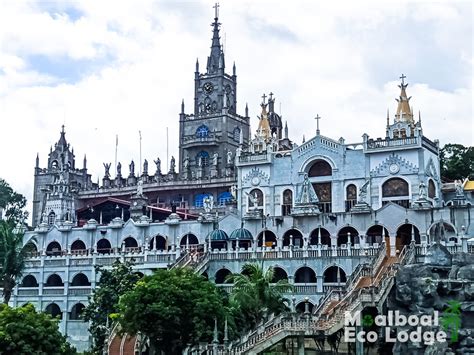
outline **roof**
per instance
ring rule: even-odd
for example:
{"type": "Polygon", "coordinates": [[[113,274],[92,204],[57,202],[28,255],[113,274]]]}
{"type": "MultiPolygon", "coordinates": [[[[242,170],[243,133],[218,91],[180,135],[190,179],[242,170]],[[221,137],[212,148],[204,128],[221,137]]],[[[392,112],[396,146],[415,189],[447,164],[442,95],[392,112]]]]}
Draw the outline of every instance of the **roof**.
{"type": "Polygon", "coordinates": [[[217,229],[209,233],[208,238],[207,236],[206,240],[217,241],[226,241],[229,239],[227,235],[223,230],[217,229]]]}
{"type": "Polygon", "coordinates": [[[251,232],[244,228],[241,228],[234,230],[231,234],[229,239],[232,240],[253,240],[253,236],[252,236],[251,232]]]}
{"type": "Polygon", "coordinates": [[[474,181],[469,180],[465,182],[464,186],[464,190],[467,191],[474,191],[474,181]]]}

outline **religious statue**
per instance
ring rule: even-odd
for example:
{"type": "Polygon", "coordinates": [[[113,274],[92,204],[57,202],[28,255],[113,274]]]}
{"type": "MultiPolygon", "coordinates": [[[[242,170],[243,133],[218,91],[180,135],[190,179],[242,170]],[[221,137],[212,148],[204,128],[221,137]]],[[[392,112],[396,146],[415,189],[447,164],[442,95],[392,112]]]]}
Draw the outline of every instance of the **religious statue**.
{"type": "Polygon", "coordinates": [[[229,104],[228,94],[227,91],[224,91],[223,102],[223,106],[224,108],[228,108],[229,104]]]}
{"type": "Polygon", "coordinates": [[[425,199],[426,197],[426,185],[421,181],[419,185],[419,197],[420,201],[421,199],[425,199]]]}
{"type": "Polygon", "coordinates": [[[161,173],[161,161],[159,157],[153,162],[156,164],[156,173],[154,174],[160,175],[161,173]]]}
{"type": "Polygon", "coordinates": [[[202,156],[199,156],[198,161],[198,166],[201,167],[203,166],[203,163],[202,156]]]}
{"type": "Polygon", "coordinates": [[[213,165],[216,166],[217,166],[218,162],[218,154],[216,151],[213,155],[213,165]]]}
{"type": "Polygon", "coordinates": [[[143,175],[148,175],[148,163],[147,159],[145,159],[143,165],[143,175]]]}
{"type": "Polygon", "coordinates": [[[135,175],[134,172],[135,164],[133,160],[132,160],[130,164],[129,163],[130,176],[134,176],[135,175]]]}
{"type": "Polygon", "coordinates": [[[456,196],[462,196],[464,195],[464,191],[462,181],[460,180],[455,180],[454,184],[456,193],[456,196]]]}
{"type": "Polygon", "coordinates": [[[137,187],[137,195],[142,196],[143,194],[143,181],[141,178],[138,180],[137,187]]]}
{"type": "Polygon", "coordinates": [[[227,164],[230,165],[232,164],[232,160],[233,156],[232,155],[232,151],[228,151],[227,154],[227,164]]]}
{"type": "Polygon", "coordinates": [[[360,188],[358,198],[358,202],[360,203],[364,203],[367,195],[367,191],[370,180],[367,180],[360,188]]]}
{"type": "Polygon", "coordinates": [[[203,200],[203,206],[206,213],[209,213],[213,209],[214,201],[213,195],[207,195],[203,200]]]}
{"type": "Polygon", "coordinates": [[[184,160],[183,165],[185,170],[189,168],[189,157],[186,157],[184,160]]]}
{"type": "Polygon", "coordinates": [[[47,216],[46,212],[43,212],[42,215],[41,223],[47,224],[48,220],[47,222],[47,216]]]}
{"type": "Polygon", "coordinates": [[[234,200],[236,199],[237,195],[237,189],[236,185],[232,185],[230,189],[231,194],[234,200]]]}
{"type": "Polygon", "coordinates": [[[258,197],[256,192],[255,191],[253,195],[246,192],[245,192],[249,199],[252,204],[252,209],[256,210],[258,206],[258,197]]]}
{"type": "Polygon", "coordinates": [[[121,166],[122,168],[120,161],[117,166],[117,176],[121,176],[121,166]]]}
{"type": "Polygon", "coordinates": [[[103,165],[105,169],[105,176],[103,177],[107,178],[110,178],[110,171],[111,163],[103,163],[103,165]]]}
{"type": "Polygon", "coordinates": [[[171,157],[170,168],[170,172],[174,173],[175,171],[175,160],[174,156],[171,157]]]}

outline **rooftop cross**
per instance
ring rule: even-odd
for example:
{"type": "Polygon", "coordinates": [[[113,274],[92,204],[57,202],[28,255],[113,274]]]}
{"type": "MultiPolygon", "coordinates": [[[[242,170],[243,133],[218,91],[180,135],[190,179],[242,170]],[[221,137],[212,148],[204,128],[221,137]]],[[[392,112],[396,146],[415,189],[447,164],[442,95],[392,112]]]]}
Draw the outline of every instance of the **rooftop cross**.
{"type": "Polygon", "coordinates": [[[265,104],[265,100],[267,96],[264,94],[262,95],[263,103],[264,104],[265,104]]]}
{"type": "Polygon", "coordinates": [[[406,77],[403,73],[400,78],[402,81],[402,85],[404,85],[404,80],[406,77]]]}
{"type": "Polygon", "coordinates": [[[269,100],[272,100],[273,94],[271,91],[269,95],[269,100]]]}
{"type": "Polygon", "coordinates": [[[215,17],[217,20],[218,16],[218,12],[220,10],[218,10],[220,5],[218,4],[220,3],[214,3],[216,4],[212,7],[215,9],[215,17]]]}
{"type": "Polygon", "coordinates": [[[318,113],[317,116],[314,118],[317,122],[317,128],[316,135],[320,135],[319,122],[319,120],[323,117],[318,116],[320,115],[318,113]]]}

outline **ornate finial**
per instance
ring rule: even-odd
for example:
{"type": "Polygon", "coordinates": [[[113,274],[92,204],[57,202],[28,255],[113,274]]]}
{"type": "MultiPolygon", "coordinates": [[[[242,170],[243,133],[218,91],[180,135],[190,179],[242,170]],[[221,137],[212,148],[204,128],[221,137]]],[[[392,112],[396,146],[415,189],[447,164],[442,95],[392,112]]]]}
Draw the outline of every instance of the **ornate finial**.
{"type": "Polygon", "coordinates": [[[212,7],[215,9],[215,19],[218,19],[219,15],[218,17],[219,13],[219,10],[218,10],[220,6],[219,3],[214,3],[216,4],[212,7]]]}

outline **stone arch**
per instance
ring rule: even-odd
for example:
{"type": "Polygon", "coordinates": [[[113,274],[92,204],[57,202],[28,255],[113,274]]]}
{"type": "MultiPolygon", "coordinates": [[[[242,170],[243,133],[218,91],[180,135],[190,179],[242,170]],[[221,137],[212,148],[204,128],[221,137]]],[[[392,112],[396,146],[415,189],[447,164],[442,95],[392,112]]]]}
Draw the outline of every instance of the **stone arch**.
{"type": "Polygon", "coordinates": [[[310,165],[308,169],[308,177],[332,176],[332,171],[333,169],[331,165],[327,160],[323,159],[315,159],[310,165]]]}
{"type": "Polygon", "coordinates": [[[254,205],[253,200],[254,199],[256,199],[256,204],[257,208],[263,208],[264,204],[264,195],[261,189],[257,188],[255,188],[251,190],[248,197],[248,203],[247,205],[250,210],[254,205]]]}
{"type": "Polygon", "coordinates": [[[163,251],[168,249],[167,242],[167,238],[159,234],[151,238],[151,239],[149,243],[149,250],[161,250],[163,251]]]}
{"type": "Polygon", "coordinates": [[[138,243],[136,239],[134,237],[130,236],[129,236],[124,239],[123,238],[122,244],[124,244],[125,248],[136,248],[138,247],[138,243]]]}
{"type": "Polygon", "coordinates": [[[346,274],[342,267],[335,265],[329,267],[324,271],[323,276],[323,283],[345,283],[347,280],[346,274]]]}
{"type": "Polygon", "coordinates": [[[58,274],[51,274],[47,279],[47,280],[44,286],[47,287],[60,287],[64,286],[62,279],[58,274]]]}
{"type": "Polygon", "coordinates": [[[90,286],[91,284],[88,278],[85,274],[80,272],[81,273],[77,273],[73,278],[71,284],[71,286],[90,286]]]}
{"type": "Polygon", "coordinates": [[[217,284],[221,284],[228,283],[227,278],[228,276],[232,274],[228,269],[224,268],[218,270],[215,275],[215,283],[217,284]]]}
{"type": "Polygon", "coordinates": [[[46,308],[45,309],[45,313],[46,313],[50,314],[53,318],[60,317],[58,318],[62,319],[62,313],[60,308],[55,302],[48,304],[46,308]]]}
{"type": "Polygon", "coordinates": [[[85,308],[84,304],[83,304],[79,302],[79,303],[74,304],[71,310],[69,318],[71,320],[83,320],[81,316],[83,311],[85,308]]]}
{"type": "Polygon", "coordinates": [[[382,182],[380,187],[381,191],[380,195],[381,197],[381,204],[384,205],[390,202],[395,203],[405,208],[409,208],[410,196],[411,196],[410,185],[409,181],[402,177],[399,176],[395,177],[391,177],[382,182]]]}
{"type": "MultiPolygon", "coordinates": [[[[304,313],[306,309],[306,301],[302,301],[298,303],[295,308],[297,313],[304,313]]],[[[314,305],[311,301],[307,301],[308,305],[308,312],[311,313],[314,307],[314,305]]]]}
{"type": "Polygon", "coordinates": [[[111,252],[112,247],[111,246],[110,241],[104,238],[101,238],[97,243],[97,252],[100,254],[110,254],[111,252]]]}
{"type": "Polygon", "coordinates": [[[441,241],[448,241],[452,238],[457,236],[457,232],[455,226],[448,222],[441,220],[434,223],[429,227],[427,232],[430,238],[431,243],[432,242],[436,240],[437,240],[438,236],[436,236],[436,233],[440,233],[440,237],[439,235],[441,241]]]}
{"type": "Polygon", "coordinates": [[[87,249],[85,244],[82,240],[78,239],[71,244],[71,252],[79,252],[84,251],[87,249]]]}
{"type": "Polygon", "coordinates": [[[274,232],[268,229],[264,230],[258,234],[257,239],[258,237],[258,247],[262,247],[263,245],[263,240],[265,236],[265,246],[273,249],[276,247],[277,243],[277,238],[274,232]]]}
{"type": "Polygon", "coordinates": [[[321,234],[321,245],[327,245],[329,248],[331,245],[331,239],[329,231],[327,229],[320,227],[318,227],[311,232],[310,237],[309,244],[312,245],[317,245],[318,243],[319,238],[319,234],[321,234]]]}
{"type": "Polygon", "coordinates": [[[282,214],[283,216],[290,215],[293,204],[293,191],[290,189],[285,189],[282,194],[282,205],[281,203],[282,210],[282,214]]]}
{"type": "Polygon", "coordinates": [[[20,285],[20,287],[39,287],[36,277],[30,274],[26,276],[25,276],[22,281],[20,285]]]}
{"type": "Polygon", "coordinates": [[[272,280],[273,283],[277,282],[281,280],[288,280],[288,275],[287,273],[282,267],[278,266],[274,266],[273,269],[274,274],[272,280]]]}
{"type": "Polygon", "coordinates": [[[340,246],[344,244],[348,244],[350,240],[352,245],[360,243],[359,242],[359,233],[354,227],[350,226],[346,226],[342,228],[338,231],[337,238],[337,245],[340,246]]]}
{"type": "Polygon", "coordinates": [[[290,246],[291,244],[295,246],[296,247],[302,248],[304,244],[303,236],[302,232],[295,228],[292,228],[285,232],[283,236],[283,246],[286,247],[290,246]]]}
{"type": "Polygon", "coordinates": [[[297,283],[315,283],[317,282],[316,278],[316,274],[314,270],[311,268],[307,266],[303,266],[298,269],[295,273],[294,278],[294,282],[297,283]]]}
{"type": "Polygon", "coordinates": [[[396,234],[396,249],[400,251],[404,247],[402,246],[409,245],[411,242],[412,238],[412,234],[414,234],[414,239],[416,244],[420,244],[420,236],[419,229],[414,225],[409,223],[405,223],[398,227],[396,234]]]}
{"type": "Polygon", "coordinates": [[[30,240],[25,244],[23,248],[26,252],[28,255],[32,256],[36,256],[38,252],[38,250],[37,246],[34,241],[30,240]]]}
{"type": "Polygon", "coordinates": [[[386,228],[382,225],[374,225],[370,227],[369,227],[366,232],[365,234],[366,238],[366,244],[371,245],[375,243],[381,244],[389,234],[388,229],[386,228]]]}
{"type": "Polygon", "coordinates": [[[199,240],[198,239],[195,235],[191,233],[187,233],[181,238],[180,245],[181,247],[189,245],[189,246],[193,245],[197,245],[199,244],[199,240]]]}
{"type": "Polygon", "coordinates": [[[60,243],[56,241],[51,241],[47,246],[46,251],[46,255],[51,256],[56,256],[61,255],[62,248],[61,247],[60,243]]]}

